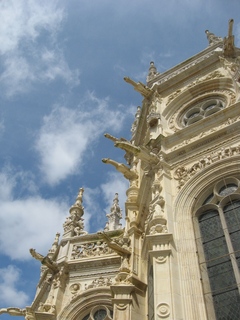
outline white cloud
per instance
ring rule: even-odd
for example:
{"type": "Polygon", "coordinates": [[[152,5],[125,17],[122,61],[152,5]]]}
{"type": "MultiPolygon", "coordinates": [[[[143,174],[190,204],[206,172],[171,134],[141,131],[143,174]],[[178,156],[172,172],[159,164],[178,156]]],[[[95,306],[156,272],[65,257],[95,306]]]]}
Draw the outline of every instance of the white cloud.
{"type": "Polygon", "coordinates": [[[106,182],[102,184],[98,187],[94,189],[86,188],[85,189],[83,201],[85,209],[85,215],[84,213],[85,223],[85,229],[91,232],[95,232],[104,229],[107,219],[106,214],[110,213],[110,209],[113,203],[113,200],[115,196],[115,193],[118,193],[119,199],[119,205],[121,209],[123,214],[123,218],[120,222],[125,225],[124,217],[126,196],[126,191],[129,186],[129,182],[118,172],[109,172],[106,178],[106,182]]]}
{"type": "Polygon", "coordinates": [[[99,99],[92,93],[88,93],[87,97],[79,108],[73,110],[65,107],[56,106],[49,116],[45,116],[43,125],[36,140],[36,149],[40,156],[40,169],[43,175],[44,181],[51,185],[55,185],[64,179],[69,175],[75,174],[80,172],[83,166],[85,153],[90,144],[96,141],[108,128],[116,132],[122,127],[124,118],[130,114],[124,113],[121,107],[115,110],[111,110],[108,104],[108,99],[99,99]]]}
{"type": "Polygon", "coordinates": [[[28,179],[26,179],[26,174],[14,174],[9,171],[0,173],[0,252],[5,254],[14,259],[27,259],[31,258],[29,251],[30,246],[36,249],[43,254],[46,254],[53,241],[54,235],[57,231],[62,231],[62,225],[68,210],[68,206],[63,200],[55,199],[45,199],[36,194],[29,194],[27,196],[20,198],[17,194],[20,188],[29,190],[33,190],[34,183],[28,179]]]}
{"type": "Polygon", "coordinates": [[[17,285],[18,281],[20,277],[20,270],[14,266],[10,265],[5,268],[0,268],[0,301],[1,305],[11,306],[14,302],[14,307],[22,307],[27,305],[29,298],[23,291],[18,290],[17,285]]]}
{"type": "Polygon", "coordinates": [[[65,17],[64,11],[58,0],[48,1],[45,0],[40,3],[32,0],[23,1],[25,0],[13,1],[0,1],[0,40],[1,44],[0,53],[2,60],[3,71],[0,78],[0,82],[5,88],[6,94],[10,96],[20,92],[24,92],[28,91],[32,88],[32,84],[38,82],[52,81],[57,78],[61,78],[68,84],[72,86],[79,84],[79,70],[71,71],[63,55],[63,51],[55,41],[65,17]]]}

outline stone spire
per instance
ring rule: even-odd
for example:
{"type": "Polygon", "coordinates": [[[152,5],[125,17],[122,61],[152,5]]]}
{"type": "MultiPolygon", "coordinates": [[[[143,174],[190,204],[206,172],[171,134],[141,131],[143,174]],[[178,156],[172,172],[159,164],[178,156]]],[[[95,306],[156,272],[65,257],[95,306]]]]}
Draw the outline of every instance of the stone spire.
{"type": "Polygon", "coordinates": [[[153,61],[151,61],[150,64],[149,70],[147,78],[147,82],[152,81],[150,80],[154,79],[155,76],[159,74],[160,73],[158,73],[153,61]]]}
{"type": "Polygon", "coordinates": [[[56,235],[53,243],[51,248],[48,252],[48,256],[51,258],[52,258],[57,249],[59,241],[60,233],[56,233],[56,235]]]}
{"type": "Polygon", "coordinates": [[[119,204],[118,193],[115,193],[115,198],[114,196],[112,207],[111,205],[110,213],[106,215],[108,219],[108,221],[105,228],[105,231],[108,231],[120,229],[122,226],[121,222],[120,224],[120,220],[122,217],[121,208],[120,210],[119,204]]]}
{"type": "Polygon", "coordinates": [[[234,42],[233,27],[234,20],[232,19],[229,20],[228,32],[228,36],[224,38],[223,43],[223,47],[224,57],[233,58],[235,57],[235,46],[234,42]]]}
{"type": "Polygon", "coordinates": [[[210,32],[208,31],[210,30],[206,30],[205,32],[207,36],[207,38],[209,42],[209,46],[211,46],[218,42],[220,42],[224,40],[220,37],[218,37],[214,34],[210,32]]]}
{"type": "Polygon", "coordinates": [[[64,233],[63,237],[75,236],[79,236],[87,233],[84,229],[84,220],[82,217],[84,213],[84,208],[82,204],[82,201],[84,189],[80,187],[78,195],[74,204],[70,207],[69,211],[70,215],[66,219],[63,226],[64,228],[64,233]]]}

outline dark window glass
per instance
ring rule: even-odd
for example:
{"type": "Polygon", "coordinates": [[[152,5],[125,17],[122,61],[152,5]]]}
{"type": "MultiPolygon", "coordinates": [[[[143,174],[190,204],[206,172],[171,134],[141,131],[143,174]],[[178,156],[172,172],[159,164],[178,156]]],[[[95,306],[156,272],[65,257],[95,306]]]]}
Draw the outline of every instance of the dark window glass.
{"type": "Polygon", "coordinates": [[[150,266],[149,270],[148,279],[148,319],[150,320],[154,320],[154,294],[153,277],[153,266],[150,266]]]}
{"type": "Polygon", "coordinates": [[[222,187],[219,191],[219,193],[221,196],[225,196],[230,194],[237,190],[238,187],[235,184],[231,183],[232,184],[227,184],[227,185],[222,187]]]}
{"type": "Polygon", "coordinates": [[[236,258],[239,270],[240,270],[240,201],[238,200],[228,204],[224,207],[224,213],[230,237],[234,252],[234,255],[236,258]]]}
{"type": "Polygon", "coordinates": [[[218,211],[212,210],[206,212],[199,217],[199,224],[204,252],[207,269],[214,305],[217,320],[240,320],[240,299],[231,260],[226,241],[218,211]]]}
{"type": "Polygon", "coordinates": [[[97,310],[94,314],[94,320],[102,320],[106,317],[107,313],[105,309],[101,309],[97,310]]]}

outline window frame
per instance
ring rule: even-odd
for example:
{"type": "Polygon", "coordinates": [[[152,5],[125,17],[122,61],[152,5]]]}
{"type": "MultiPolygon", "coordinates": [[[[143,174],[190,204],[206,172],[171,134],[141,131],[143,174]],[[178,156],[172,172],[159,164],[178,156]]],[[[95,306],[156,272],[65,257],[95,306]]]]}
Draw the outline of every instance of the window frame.
{"type": "Polygon", "coordinates": [[[199,219],[201,215],[210,210],[218,211],[218,213],[227,247],[228,251],[229,258],[232,264],[235,281],[239,293],[240,295],[240,268],[238,268],[237,261],[228,230],[226,221],[224,213],[224,208],[227,204],[238,201],[240,205],[240,184],[239,180],[235,178],[229,177],[230,178],[222,179],[217,182],[210,188],[208,193],[204,192],[206,199],[213,192],[213,197],[211,198],[209,203],[204,204],[197,209],[193,217],[193,223],[195,234],[195,238],[200,271],[204,297],[208,316],[209,319],[216,319],[215,309],[213,299],[212,290],[211,290],[204,250],[201,238],[201,233],[199,223],[199,219]],[[238,187],[235,192],[222,196],[218,193],[223,184],[229,183],[229,181],[236,183],[238,187]]]}

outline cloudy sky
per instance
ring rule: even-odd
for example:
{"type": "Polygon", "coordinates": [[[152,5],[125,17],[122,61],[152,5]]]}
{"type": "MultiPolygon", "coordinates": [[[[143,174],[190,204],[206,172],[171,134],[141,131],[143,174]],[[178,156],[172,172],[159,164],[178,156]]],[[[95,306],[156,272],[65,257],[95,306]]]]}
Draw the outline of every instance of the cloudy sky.
{"type": "MultiPolygon", "coordinates": [[[[116,191],[120,196],[120,202],[123,209],[127,183],[112,167],[101,162],[102,157],[110,157],[122,163],[124,153],[113,147],[113,143],[102,136],[106,131],[117,137],[130,138],[130,130],[137,107],[141,102],[141,96],[128,84],[123,81],[123,76],[129,76],[136,81],[145,81],[150,61],[154,61],[159,72],[163,72],[206,48],[208,44],[205,34],[206,28],[220,37],[226,36],[230,17],[235,19],[234,30],[236,45],[240,46],[240,0],[130,0],[77,0],[62,1],[54,0],[0,0],[0,206],[0,307],[24,307],[31,304],[39,277],[39,263],[31,258],[28,249],[32,247],[45,255],[50,247],[57,231],[62,232],[62,225],[70,207],[74,202],[80,187],[84,187],[85,226],[90,233],[103,229],[108,211],[116,191]]],[[[0,315],[1,319],[11,319],[5,315],[0,315]]]]}

